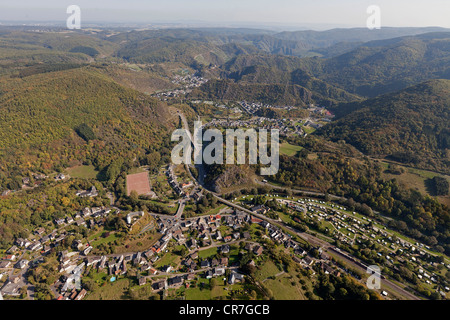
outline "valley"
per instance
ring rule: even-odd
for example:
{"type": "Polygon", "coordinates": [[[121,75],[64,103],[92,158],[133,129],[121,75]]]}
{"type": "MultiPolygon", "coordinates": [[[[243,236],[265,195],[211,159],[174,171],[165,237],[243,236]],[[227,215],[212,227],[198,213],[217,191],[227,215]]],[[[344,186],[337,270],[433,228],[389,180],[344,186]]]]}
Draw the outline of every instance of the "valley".
{"type": "Polygon", "coordinates": [[[450,56],[450,31],[442,28],[389,28],[368,34],[366,29],[284,32],[239,28],[134,30],[105,28],[70,31],[55,27],[0,26],[0,293],[6,299],[57,300],[206,300],[440,300],[449,298],[450,264],[449,158],[450,56]],[[224,134],[231,129],[278,130],[280,138],[279,170],[271,176],[260,176],[262,164],[174,164],[170,155],[176,143],[170,138],[175,129],[186,129],[191,137],[195,121],[202,121],[202,130],[215,129],[224,134]],[[369,265],[381,268],[381,288],[368,289],[369,265]]]}

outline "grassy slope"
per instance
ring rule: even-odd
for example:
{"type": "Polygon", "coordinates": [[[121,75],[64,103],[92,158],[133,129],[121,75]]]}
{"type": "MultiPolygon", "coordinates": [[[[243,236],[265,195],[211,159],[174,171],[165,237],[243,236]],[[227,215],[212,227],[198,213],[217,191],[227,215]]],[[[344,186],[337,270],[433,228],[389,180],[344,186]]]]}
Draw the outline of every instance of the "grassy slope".
{"type": "Polygon", "coordinates": [[[280,153],[285,154],[289,156],[291,156],[295,155],[298,151],[302,150],[302,147],[294,145],[292,145],[286,142],[287,143],[282,143],[280,146],[280,153]]]}

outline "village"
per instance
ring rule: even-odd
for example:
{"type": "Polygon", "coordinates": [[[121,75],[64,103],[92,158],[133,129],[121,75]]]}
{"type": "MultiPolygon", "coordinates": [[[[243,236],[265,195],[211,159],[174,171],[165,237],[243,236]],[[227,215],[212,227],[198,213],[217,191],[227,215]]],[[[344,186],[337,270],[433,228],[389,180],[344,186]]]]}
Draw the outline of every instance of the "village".
{"type": "Polygon", "coordinates": [[[275,119],[263,117],[252,117],[251,119],[247,120],[215,119],[205,124],[205,127],[214,128],[243,128],[241,127],[263,129],[269,130],[274,129],[278,129],[280,136],[296,135],[305,136],[305,133],[302,128],[302,125],[295,120],[285,119],[275,119]]]}
{"type": "MultiPolygon", "coordinates": [[[[0,292],[3,297],[33,299],[34,293],[29,278],[35,269],[52,264],[54,268],[50,288],[55,300],[79,300],[98,296],[103,286],[129,279],[136,287],[149,288],[152,297],[167,298],[188,297],[195,288],[204,287],[213,279],[218,279],[222,289],[230,293],[249,291],[248,283],[256,283],[248,268],[262,268],[273,256],[275,247],[278,253],[287,254],[301,270],[308,270],[312,276],[319,270],[337,276],[345,273],[364,285],[362,274],[353,268],[352,263],[364,271],[371,264],[379,265],[393,277],[407,267],[413,279],[446,298],[450,289],[444,274],[450,269],[449,262],[432,252],[429,247],[412,241],[390,230],[378,221],[336,203],[315,198],[295,197],[290,194],[281,195],[273,189],[267,194],[246,194],[226,200],[208,192],[181,166],[167,164],[151,175],[144,168],[126,176],[127,197],[134,191],[161,210],[124,210],[114,206],[114,200],[108,196],[109,206],[88,207],[55,220],[46,226],[31,230],[29,236],[17,238],[14,244],[4,254],[0,263],[0,292]],[[222,204],[209,208],[204,202],[209,203],[217,198],[222,204]],[[296,224],[308,226],[309,230],[300,232],[296,224]],[[129,243],[145,243],[128,250],[129,243]],[[255,196],[263,198],[263,203],[255,204],[255,196]],[[273,208],[268,204],[275,201],[280,208],[273,208]],[[96,285],[89,285],[93,280],[96,285]]],[[[308,119],[276,119],[254,116],[249,119],[212,119],[204,127],[226,128],[253,127],[267,129],[279,129],[281,135],[297,134],[303,136],[309,132],[305,128],[319,128],[319,122],[333,117],[325,108],[310,106],[308,119]]],[[[94,199],[100,197],[100,191],[93,185],[86,190],[78,190],[73,193],[79,198],[94,199]]],[[[35,175],[35,185],[25,178],[22,189],[35,187],[49,176],[35,175]]],[[[59,172],[50,179],[55,183],[64,183],[71,177],[59,172]]],[[[197,83],[201,78],[177,78],[177,83],[197,83]]],[[[386,299],[397,298],[393,291],[379,290],[386,299]]]]}
{"type": "Polygon", "coordinates": [[[288,110],[292,110],[296,108],[297,107],[291,106],[280,106],[276,105],[264,104],[260,102],[254,102],[240,101],[239,104],[248,114],[254,114],[259,110],[263,109],[264,108],[272,108],[288,110]]]}
{"type": "MultiPolygon", "coordinates": [[[[90,293],[82,283],[86,275],[93,270],[97,273],[105,273],[111,283],[119,277],[129,277],[132,270],[140,287],[150,284],[153,292],[165,294],[166,290],[183,286],[188,287],[200,279],[222,278],[229,286],[245,281],[246,274],[239,262],[241,255],[251,253],[254,258],[247,263],[254,267],[259,256],[264,255],[265,247],[261,242],[266,237],[282,247],[291,250],[294,260],[307,269],[317,261],[328,272],[339,273],[337,267],[332,267],[328,257],[324,254],[317,260],[308,254],[305,248],[280,228],[250,214],[227,206],[223,206],[218,214],[200,216],[182,219],[182,210],[173,216],[140,211],[126,213],[123,219],[130,230],[147,215],[151,217],[151,224],[158,239],[148,250],[124,253],[95,254],[95,242],[89,241],[90,235],[105,225],[106,220],[119,215],[122,211],[115,207],[87,207],[76,213],[53,221],[54,229],[49,233],[42,227],[35,230],[26,239],[18,238],[13,246],[7,250],[0,264],[1,276],[6,278],[0,292],[6,297],[19,297],[26,290],[28,296],[33,297],[33,288],[27,281],[28,272],[46,262],[50,256],[54,255],[58,274],[57,279],[50,287],[55,297],[60,300],[80,300],[90,293]],[[86,228],[86,238],[72,240],[68,247],[63,241],[73,234],[67,230],[72,226],[86,228]]],[[[173,168],[169,165],[166,170],[168,183],[181,198],[180,203],[190,198],[198,202],[205,196],[193,187],[191,182],[183,185],[191,188],[192,192],[183,193],[183,187],[178,184],[173,168]]],[[[93,187],[88,190],[80,190],[75,193],[79,197],[98,197],[97,189],[93,187]]],[[[252,212],[265,213],[265,206],[253,206],[252,212]]]]}
{"type": "Polygon", "coordinates": [[[175,75],[171,81],[171,82],[177,86],[176,89],[155,93],[154,96],[164,101],[166,101],[171,98],[179,97],[180,96],[185,95],[191,92],[193,88],[196,88],[208,82],[208,79],[201,77],[193,75],[188,74],[183,76],[179,75],[175,75]]]}
{"type": "MultiPolygon", "coordinates": [[[[76,240],[68,250],[58,251],[59,272],[61,276],[51,287],[60,300],[80,300],[87,294],[87,290],[76,284],[78,279],[82,283],[82,276],[87,268],[94,268],[99,272],[106,271],[111,277],[111,281],[121,275],[126,275],[129,268],[133,267],[141,272],[145,272],[149,275],[138,277],[139,285],[144,285],[155,276],[167,275],[164,280],[153,282],[152,287],[155,292],[165,289],[179,287],[186,281],[192,281],[199,275],[207,279],[214,277],[222,277],[228,274],[226,281],[230,284],[244,280],[244,275],[239,271],[239,263],[230,263],[228,257],[199,259],[199,252],[213,248],[217,248],[217,252],[226,255],[230,253],[230,245],[246,242],[244,250],[252,251],[257,257],[263,253],[263,247],[252,240],[249,232],[241,232],[244,225],[255,223],[259,224],[268,229],[272,238],[287,245],[297,248],[296,244],[289,242],[289,237],[262,221],[242,212],[235,212],[231,214],[186,219],[180,222],[175,218],[156,216],[157,230],[161,237],[149,250],[142,252],[96,256],[91,255],[92,246],[84,241],[76,240]],[[165,265],[156,268],[154,263],[163,258],[168,249],[176,244],[185,246],[189,253],[176,265],[165,265]],[[223,236],[219,229],[222,225],[227,227],[231,233],[223,236]],[[188,236],[194,232],[199,235],[194,238],[188,236]]],[[[4,270],[9,270],[9,278],[2,289],[2,295],[7,296],[19,296],[20,288],[26,285],[25,274],[28,268],[32,268],[44,261],[44,257],[54,248],[58,250],[59,243],[69,235],[61,228],[47,235],[44,234],[42,228],[36,230],[33,236],[34,240],[18,239],[15,245],[8,250],[8,254],[2,261],[0,267],[4,270]],[[34,253],[32,262],[21,258],[25,252],[34,253]],[[12,276],[13,268],[22,270],[18,275],[12,276]]],[[[111,213],[111,209],[101,208],[87,208],[81,212],[77,213],[74,220],[68,217],[63,221],[55,221],[56,226],[62,226],[76,223],[90,228],[94,219],[103,217],[111,213]],[[86,224],[86,218],[93,218],[86,224]]],[[[131,224],[143,216],[144,212],[133,212],[126,215],[127,223],[131,224]]]]}
{"type": "MultiPolygon", "coordinates": [[[[253,205],[253,196],[245,195],[231,201],[249,209],[251,213],[223,204],[218,213],[183,218],[183,204],[190,199],[198,203],[205,196],[192,182],[180,183],[172,165],[166,167],[167,182],[178,196],[180,205],[175,215],[168,215],[141,211],[124,213],[123,219],[129,231],[148,215],[151,222],[141,229],[155,231],[158,239],[146,250],[141,251],[98,255],[88,237],[102,226],[108,217],[117,217],[122,211],[115,207],[87,207],[71,216],[55,220],[53,232],[45,233],[45,228],[38,228],[26,239],[18,238],[15,244],[8,249],[0,264],[1,276],[7,278],[1,289],[2,296],[18,297],[25,287],[29,296],[33,294],[27,283],[26,272],[45,262],[47,255],[56,254],[59,275],[51,287],[56,298],[62,300],[80,300],[90,293],[83,285],[83,279],[93,270],[99,274],[105,274],[109,282],[114,282],[119,277],[134,277],[139,286],[150,285],[154,294],[166,295],[171,289],[188,288],[201,279],[219,278],[229,285],[245,282],[246,274],[239,262],[243,254],[252,253],[252,258],[247,264],[257,266],[258,257],[263,256],[266,250],[264,243],[265,237],[288,252],[302,268],[309,269],[315,264],[326,272],[336,275],[346,273],[360,281],[360,275],[331,259],[332,253],[341,253],[339,246],[308,246],[295,240],[289,232],[277,224],[290,221],[305,221],[311,225],[315,223],[324,224],[326,233],[322,236],[331,243],[335,241],[352,246],[358,246],[358,250],[377,247],[377,264],[396,269],[398,264],[407,262],[414,266],[414,272],[419,280],[429,285],[436,284],[441,288],[440,293],[445,296],[450,289],[441,273],[450,268],[449,264],[433,262],[433,257],[429,254],[427,246],[412,243],[396,236],[384,226],[367,217],[336,204],[308,198],[297,198],[275,194],[265,195],[267,199],[273,198],[291,213],[281,219],[282,212],[275,213],[265,204],[253,205]],[[69,247],[61,245],[71,233],[66,231],[72,225],[87,229],[87,238],[72,241],[69,247]],[[275,224],[270,222],[274,214],[278,216],[275,224]],[[262,220],[257,215],[271,217],[262,220]],[[437,271],[440,264],[445,270],[437,271]]],[[[99,192],[93,187],[87,190],[76,191],[77,197],[96,197],[99,192]]],[[[384,290],[382,295],[389,296],[384,290]]]]}

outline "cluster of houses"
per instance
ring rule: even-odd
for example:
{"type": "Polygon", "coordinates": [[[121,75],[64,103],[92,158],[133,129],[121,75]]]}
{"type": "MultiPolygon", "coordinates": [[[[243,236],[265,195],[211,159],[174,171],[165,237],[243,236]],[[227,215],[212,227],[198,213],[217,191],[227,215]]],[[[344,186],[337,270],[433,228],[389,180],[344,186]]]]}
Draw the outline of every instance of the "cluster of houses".
{"type": "Polygon", "coordinates": [[[126,264],[129,263],[136,267],[141,271],[145,271],[149,270],[149,274],[155,274],[159,271],[155,270],[152,265],[157,259],[152,259],[155,257],[153,250],[148,250],[144,252],[131,253],[127,254],[118,254],[109,258],[105,256],[89,256],[85,257],[86,266],[91,266],[99,271],[107,270],[107,273],[114,276],[126,274],[128,269],[126,264]]]}
{"type": "MultiPolygon", "coordinates": [[[[241,236],[239,229],[246,223],[250,222],[251,218],[249,215],[239,211],[235,211],[235,215],[228,215],[223,217],[219,215],[212,215],[186,220],[181,223],[182,231],[188,230],[191,232],[198,230],[198,238],[203,246],[211,245],[213,239],[217,241],[229,242],[233,240],[238,240],[241,236]],[[233,230],[231,234],[226,235],[222,235],[219,229],[222,223],[232,228],[233,230]]],[[[187,243],[187,247],[192,250],[199,247],[197,239],[190,239],[187,243]]],[[[245,233],[249,236],[249,232],[245,233]]]]}
{"type": "Polygon", "coordinates": [[[259,110],[263,108],[273,108],[289,110],[295,109],[295,107],[293,106],[282,106],[265,104],[258,102],[251,102],[241,101],[239,103],[244,110],[250,114],[253,114],[259,110]]]}
{"type": "Polygon", "coordinates": [[[81,270],[82,270],[85,265],[84,263],[80,265],[78,265],[78,263],[80,259],[80,253],[76,251],[68,252],[70,251],[66,250],[59,253],[59,257],[58,260],[60,264],[59,265],[59,273],[76,273],[81,270]]]}
{"type": "Polygon", "coordinates": [[[87,290],[85,289],[81,289],[77,290],[77,288],[73,288],[71,291],[67,291],[56,299],[59,300],[75,300],[73,301],[81,300],[86,296],[87,292],[87,290]]]}
{"type": "Polygon", "coordinates": [[[55,224],[59,227],[75,223],[78,226],[83,226],[91,228],[95,225],[102,225],[104,220],[100,219],[108,216],[112,209],[107,207],[87,207],[76,213],[73,217],[69,215],[63,218],[55,219],[55,224]]]}
{"type": "Polygon", "coordinates": [[[29,261],[25,259],[19,259],[21,260],[17,261],[16,262],[17,258],[15,255],[8,254],[8,255],[4,257],[2,261],[0,261],[0,269],[5,269],[12,268],[19,269],[23,269],[27,267],[29,263],[29,261]]]}
{"type": "Polygon", "coordinates": [[[164,235],[160,239],[152,248],[154,252],[158,253],[164,250],[169,242],[172,238],[176,240],[178,244],[183,245],[186,241],[186,240],[183,234],[183,221],[181,224],[177,221],[173,219],[162,219],[158,216],[157,223],[158,232],[164,235]]]}
{"type": "MultiPolygon", "coordinates": [[[[172,239],[180,245],[185,245],[191,253],[181,262],[189,274],[173,276],[153,283],[152,287],[155,292],[170,288],[176,288],[195,279],[195,273],[200,269],[205,278],[222,277],[230,266],[228,258],[221,255],[212,259],[198,259],[198,249],[202,246],[212,245],[214,240],[222,243],[218,250],[222,255],[230,252],[230,246],[227,242],[242,239],[251,240],[250,233],[239,230],[246,224],[257,224],[266,230],[263,236],[294,250],[293,260],[307,268],[316,263],[326,273],[337,275],[343,270],[330,265],[329,257],[319,249],[320,259],[315,260],[295,241],[280,228],[266,221],[236,209],[232,215],[210,215],[187,219],[180,221],[174,218],[157,215],[156,225],[161,237],[149,250],[130,254],[119,254],[111,256],[88,256],[93,248],[88,244],[84,244],[78,240],[73,242],[73,252],[64,251],[59,254],[59,272],[64,274],[60,282],[61,299],[76,300],[82,299],[87,291],[75,286],[86,267],[96,268],[100,271],[105,270],[113,277],[127,273],[127,263],[131,264],[142,272],[147,270],[149,275],[155,275],[160,272],[169,273],[173,269],[169,265],[156,269],[153,264],[163,255],[172,239]],[[232,229],[228,235],[222,235],[219,229],[223,224],[232,229]],[[186,239],[184,233],[196,233],[196,238],[186,239]]],[[[375,227],[370,218],[360,218],[338,211],[347,209],[338,205],[325,206],[325,202],[302,199],[295,201],[277,199],[292,209],[319,220],[326,220],[333,224],[337,229],[344,228],[355,234],[361,235],[359,239],[346,238],[361,244],[361,240],[375,241],[391,249],[385,258],[389,261],[407,259],[418,265],[417,277],[429,283],[438,283],[438,276],[426,269],[425,258],[428,254],[420,248],[421,244],[414,245],[401,239],[394,240],[386,231],[375,227]]],[[[66,233],[55,230],[47,234],[45,228],[39,228],[34,231],[36,241],[19,238],[7,252],[7,256],[0,263],[0,268],[10,268],[25,269],[31,263],[23,258],[16,262],[16,253],[22,248],[32,251],[39,251],[45,253],[65,239],[66,233]]],[[[108,215],[112,210],[104,207],[87,208],[76,213],[74,217],[67,217],[55,220],[57,227],[73,223],[90,227],[104,220],[98,219],[108,215]]],[[[227,280],[230,284],[244,280],[244,276],[235,269],[233,264],[227,280]]],[[[263,246],[252,242],[247,242],[244,248],[258,256],[264,252],[263,246]]],[[[266,214],[270,209],[262,204],[250,208],[253,213],[266,214]]],[[[143,216],[144,212],[131,212],[125,218],[130,225],[134,219],[143,216]]],[[[145,285],[148,277],[138,276],[139,285],[145,285]]],[[[171,166],[168,167],[168,177],[175,181],[171,166]]],[[[88,193],[97,191],[92,189],[76,195],[89,197],[88,193]]],[[[336,232],[335,237],[341,236],[336,232]]]]}
{"type": "Polygon", "coordinates": [[[179,85],[183,85],[186,88],[190,88],[199,87],[204,84],[208,82],[208,79],[199,76],[191,75],[181,76],[177,75],[173,77],[172,83],[179,85]]]}
{"type": "MultiPolygon", "coordinates": [[[[14,297],[20,296],[20,288],[23,287],[24,283],[21,276],[19,275],[17,276],[9,276],[3,287],[1,289],[0,296],[2,299],[3,295],[8,296],[16,296],[14,297]]],[[[0,274],[0,279],[2,278],[4,274],[0,274]]]]}
{"type": "MultiPolygon", "coordinates": [[[[194,274],[188,274],[186,275],[178,275],[173,277],[167,278],[154,282],[153,281],[152,288],[154,292],[158,292],[172,288],[176,289],[177,288],[181,287],[187,281],[192,281],[196,278],[194,274]]],[[[141,285],[145,284],[145,280],[141,280],[139,284],[141,285]]],[[[189,287],[189,284],[186,284],[186,287],[189,287]]],[[[140,279],[144,279],[146,278],[142,278],[140,279]]]]}
{"type": "Polygon", "coordinates": [[[184,192],[182,187],[178,184],[176,177],[173,172],[173,169],[171,165],[168,165],[167,169],[166,174],[168,178],[168,182],[169,184],[177,194],[177,195],[182,197],[186,196],[185,192],[184,192]]]}
{"type": "MultiPolygon", "coordinates": [[[[172,271],[172,267],[167,265],[160,268],[160,272],[152,266],[159,258],[153,248],[144,252],[140,252],[129,254],[119,254],[108,258],[105,256],[88,256],[81,260],[78,252],[70,252],[65,251],[61,253],[59,258],[60,264],[60,271],[67,274],[63,279],[61,286],[61,296],[66,299],[75,300],[69,296],[73,295],[74,290],[70,291],[77,277],[80,276],[84,268],[91,266],[99,271],[108,270],[108,274],[114,276],[123,275],[127,273],[127,263],[130,263],[141,271],[148,271],[149,275],[157,275],[159,272],[168,273],[172,271]]],[[[228,258],[224,257],[217,259],[204,259],[197,263],[199,252],[195,251],[182,261],[182,264],[187,266],[189,273],[168,278],[153,283],[152,286],[154,293],[164,289],[177,288],[184,284],[186,280],[190,281],[195,279],[195,274],[192,272],[197,269],[205,269],[204,277],[208,279],[225,275],[225,271],[229,264],[228,258]]],[[[238,281],[243,281],[244,277],[242,274],[233,270],[228,277],[228,281],[231,285],[238,281]]],[[[147,281],[147,277],[143,276],[138,276],[138,281],[139,285],[145,285],[147,281]]],[[[220,252],[224,253],[228,253],[230,249],[229,245],[220,246],[220,252]]],[[[252,250],[257,254],[262,254],[262,247],[256,245],[252,250]]]]}
{"type": "MultiPolygon", "coordinates": [[[[187,270],[191,274],[197,269],[205,269],[203,274],[206,279],[210,279],[214,277],[224,276],[229,265],[229,258],[227,257],[214,258],[210,259],[207,258],[200,260],[198,264],[198,253],[196,250],[182,261],[182,265],[186,266],[187,270]]],[[[235,281],[239,281],[243,280],[243,275],[234,270],[230,274],[228,280],[230,284],[234,284],[235,281]]],[[[220,246],[218,252],[222,254],[226,254],[230,252],[230,245],[225,244],[220,246]]],[[[255,250],[261,254],[262,252],[262,247],[258,246],[255,250]]],[[[236,262],[235,265],[239,265],[236,262]]]]}
{"type": "MultiPolygon", "coordinates": [[[[294,254],[292,257],[294,261],[302,265],[303,267],[308,268],[317,262],[315,259],[309,255],[307,253],[300,245],[278,227],[264,220],[253,217],[250,218],[251,223],[257,223],[267,230],[267,233],[270,239],[279,244],[283,244],[287,248],[293,248],[294,254]]],[[[323,252],[321,248],[317,248],[319,252],[320,256],[320,266],[324,271],[326,273],[331,273],[338,276],[341,272],[339,270],[330,266],[329,261],[329,256],[323,252]]],[[[262,254],[262,247],[258,245],[253,248],[253,252],[257,255],[262,254]]],[[[303,211],[302,207],[295,204],[291,204],[294,209],[298,209],[299,211],[303,211]]],[[[247,250],[251,249],[251,247],[246,248],[247,250]]],[[[247,244],[248,247],[251,244],[247,244]]]]}
{"type": "Polygon", "coordinates": [[[167,101],[169,97],[170,98],[174,98],[177,97],[181,95],[184,95],[192,91],[188,89],[175,89],[169,91],[156,93],[155,96],[156,97],[164,101],[167,101]]]}
{"type": "Polygon", "coordinates": [[[300,125],[292,124],[292,121],[288,119],[275,119],[264,117],[253,117],[252,119],[246,120],[219,119],[214,119],[209,122],[205,124],[205,127],[226,128],[254,128],[270,130],[273,129],[278,129],[280,136],[287,136],[293,134],[303,135],[303,130],[300,125]]]}
{"type": "Polygon", "coordinates": [[[309,111],[311,116],[318,117],[324,117],[328,119],[332,119],[335,117],[330,111],[323,107],[315,106],[311,104],[307,110],[309,111]]]}
{"type": "Polygon", "coordinates": [[[173,167],[169,164],[167,167],[166,174],[167,178],[168,176],[168,182],[169,184],[176,193],[178,196],[188,198],[189,196],[196,201],[200,201],[203,196],[202,191],[195,188],[194,189],[190,191],[186,191],[187,188],[194,187],[194,183],[191,181],[189,181],[180,185],[177,181],[177,177],[175,175],[173,171],[173,167]]]}
{"type": "Polygon", "coordinates": [[[59,289],[60,293],[57,299],[60,300],[80,300],[84,298],[87,293],[86,290],[81,288],[81,278],[83,273],[87,266],[86,262],[80,257],[79,252],[70,252],[66,250],[59,253],[58,260],[60,263],[59,272],[64,274],[60,278],[55,285],[55,289],[59,289]]]}
{"type": "Polygon", "coordinates": [[[295,249],[300,247],[299,244],[292,240],[290,236],[285,233],[278,227],[264,220],[255,217],[251,217],[251,223],[257,223],[263,227],[267,232],[269,236],[270,239],[279,244],[284,244],[285,247],[288,248],[290,247],[295,249]]]}
{"type": "MultiPolygon", "coordinates": [[[[0,263],[0,269],[12,268],[24,270],[31,265],[30,261],[23,259],[16,261],[16,254],[22,250],[26,250],[32,252],[36,252],[42,255],[48,254],[51,250],[59,245],[69,234],[62,229],[56,229],[47,234],[45,227],[38,227],[33,233],[30,239],[24,238],[17,238],[14,243],[7,251],[8,255],[0,263]]],[[[78,225],[83,225],[89,228],[94,226],[96,223],[103,224],[103,219],[98,219],[94,221],[95,218],[102,218],[106,216],[110,213],[111,209],[103,207],[97,207],[89,208],[87,207],[76,213],[74,217],[68,216],[54,221],[56,225],[60,227],[75,223],[78,225]],[[93,218],[87,221],[86,221],[87,218],[93,218]]],[[[93,248],[88,244],[84,245],[79,240],[73,242],[73,248],[80,252],[68,253],[66,252],[60,256],[60,272],[69,273],[73,271],[76,267],[76,263],[79,254],[88,255],[93,248]]]]}
{"type": "Polygon", "coordinates": [[[180,76],[177,75],[171,82],[177,85],[180,85],[180,88],[163,92],[156,93],[155,96],[165,101],[169,98],[172,98],[189,93],[193,90],[192,89],[200,86],[208,82],[208,79],[194,75],[180,76]]]}
{"type": "Polygon", "coordinates": [[[14,244],[8,251],[15,252],[19,251],[21,249],[25,249],[33,252],[38,251],[42,254],[48,253],[52,247],[58,246],[61,241],[65,239],[66,235],[65,233],[60,233],[56,230],[54,230],[50,233],[45,235],[44,236],[45,230],[43,227],[36,229],[34,233],[37,238],[40,238],[33,241],[26,239],[21,238],[17,238],[14,244]]]}
{"type": "Polygon", "coordinates": [[[59,258],[60,265],[59,272],[64,274],[61,281],[54,286],[59,288],[61,296],[65,299],[73,300],[75,299],[69,297],[75,292],[71,289],[76,289],[77,282],[78,280],[78,290],[81,282],[81,277],[84,270],[88,267],[94,268],[100,272],[105,271],[115,279],[116,276],[126,274],[128,269],[127,263],[131,263],[142,271],[149,270],[149,274],[156,274],[157,270],[151,267],[153,266],[149,262],[154,253],[150,250],[144,253],[140,252],[133,254],[118,254],[112,257],[102,256],[82,256],[80,252],[74,251],[72,252],[64,251],[60,253],[59,258]]]}
{"type": "MultiPolygon", "coordinates": [[[[252,240],[249,232],[240,233],[239,229],[248,223],[257,223],[267,230],[267,235],[278,243],[283,243],[287,247],[292,247],[297,254],[305,255],[305,251],[279,228],[265,221],[240,211],[235,211],[233,215],[227,215],[223,217],[219,215],[213,215],[183,220],[179,222],[174,219],[166,218],[158,218],[157,223],[158,229],[162,236],[158,242],[148,251],[129,254],[119,254],[111,257],[101,256],[88,256],[92,248],[89,244],[83,245],[81,241],[74,241],[72,247],[75,251],[71,252],[65,251],[61,252],[58,259],[60,263],[59,272],[64,274],[58,287],[60,292],[60,299],[74,300],[82,299],[87,292],[76,285],[86,267],[92,266],[100,271],[105,270],[113,277],[127,273],[127,263],[131,264],[141,271],[148,271],[148,275],[155,275],[159,272],[168,273],[172,271],[171,266],[164,266],[158,271],[153,265],[166,248],[170,240],[174,239],[180,244],[185,244],[193,252],[182,261],[182,265],[186,266],[188,274],[175,276],[153,283],[152,287],[154,291],[171,288],[176,288],[195,278],[194,271],[204,269],[203,276],[208,279],[215,277],[223,277],[227,268],[229,268],[229,259],[225,256],[209,259],[199,259],[197,241],[193,238],[186,242],[183,232],[197,230],[199,239],[208,240],[212,237],[225,243],[218,248],[220,254],[226,254],[230,252],[230,246],[226,242],[241,238],[252,240]],[[218,230],[222,223],[235,231],[223,238],[218,230]]],[[[259,244],[248,242],[245,247],[246,250],[251,251],[257,256],[262,255],[264,248],[259,244]]],[[[244,280],[244,276],[232,268],[227,279],[229,284],[244,280]]],[[[45,229],[41,228],[36,230],[36,234],[49,239],[56,240],[56,232],[44,236],[45,229]]],[[[306,266],[310,265],[314,262],[308,255],[298,261],[306,266]]],[[[98,211],[86,208],[80,212],[83,216],[90,216],[98,211]]],[[[33,245],[26,240],[18,239],[17,246],[33,245]]],[[[147,277],[138,276],[139,285],[146,285],[147,277]]],[[[331,273],[336,271],[324,263],[323,267],[331,273]]],[[[268,208],[262,206],[256,207],[254,211],[260,212],[268,208]]],[[[28,261],[24,261],[20,264],[26,265],[28,261]]],[[[206,241],[203,245],[211,244],[206,241]]]]}
{"type": "MultiPolygon", "coordinates": [[[[219,252],[225,254],[229,253],[230,247],[226,242],[236,239],[241,237],[239,230],[245,223],[251,223],[251,216],[242,212],[235,212],[235,215],[231,215],[223,217],[216,215],[205,216],[197,218],[187,219],[181,222],[177,222],[173,219],[164,219],[158,218],[157,222],[158,230],[163,236],[160,239],[153,247],[141,255],[147,259],[147,261],[142,261],[142,257],[138,256],[143,266],[142,270],[150,270],[152,275],[158,271],[150,266],[157,261],[171,239],[175,239],[179,244],[183,244],[192,252],[180,263],[185,266],[187,271],[191,273],[198,269],[205,269],[204,277],[209,278],[219,276],[225,274],[225,270],[228,266],[229,262],[227,257],[223,257],[219,259],[204,259],[199,262],[198,255],[199,243],[196,238],[192,238],[187,241],[182,233],[187,232],[199,231],[197,238],[202,240],[202,245],[206,246],[211,244],[211,236],[219,241],[223,241],[226,243],[219,247],[219,252]],[[218,229],[222,222],[235,230],[232,234],[222,238],[218,229]]],[[[232,283],[243,279],[240,274],[233,272],[233,276],[229,279],[232,283]]],[[[161,267],[160,271],[167,273],[172,271],[172,267],[168,265],[161,267]]],[[[257,246],[252,250],[258,255],[262,253],[262,246],[257,246]]],[[[153,284],[155,291],[163,288],[159,283],[153,284]]],[[[247,239],[251,238],[249,232],[244,232],[243,236],[247,239]]],[[[172,287],[170,278],[168,281],[168,287],[172,287]]]]}
{"type": "MultiPolygon", "coordinates": [[[[275,226],[264,220],[253,217],[251,217],[251,222],[260,224],[265,229],[266,229],[269,236],[273,241],[279,244],[284,244],[285,248],[294,248],[294,254],[292,257],[294,261],[302,265],[303,267],[308,268],[317,262],[315,259],[308,255],[306,251],[295,241],[288,235],[282,232],[281,228],[275,226]]],[[[341,274],[339,270],[330,266],[328,262],[329,258],[325,253],[323,253],[321,248],[318,248],[320,255],[320,266],[324,271],[326,273],[331,273],[337,275],[341,274]]],[[[283,199],[277,199],[277,201],[285,204],[292,209],[301,212],[307,212],[306,208],[292,201],[288,201],[283,199]]],[[[254,212],[265,213],[270,209],[262,205],[258,205],[250,209],[254,212]]],[[[258,252],[253,252],[258,256],[258,252]]]]}

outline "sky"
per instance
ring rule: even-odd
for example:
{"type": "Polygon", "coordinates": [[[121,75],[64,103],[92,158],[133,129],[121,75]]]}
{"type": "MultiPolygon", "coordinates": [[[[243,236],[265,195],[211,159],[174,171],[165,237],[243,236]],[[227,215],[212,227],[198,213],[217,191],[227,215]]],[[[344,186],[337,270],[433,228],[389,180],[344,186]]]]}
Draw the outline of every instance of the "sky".
{"type": "Polygon", "coordinates": [[[0,0],[0,23],[15,21],[33,22],[38,21],[60,21],[64,24],[69,15],[65,12],[69,5],[78,5],[81,9],[81,21],[88,22],[119,23],[200,23],[221,26],[225,25],[242,26],[291,26],[316,29],[339,27],[364,27],[369,16],[366,9],[371,5],[378,5],[381,10],[381,26],[400,27],[416,27],[431,26],[450,27],[450,0],[267,0],[131,0],[0,0]]]}

